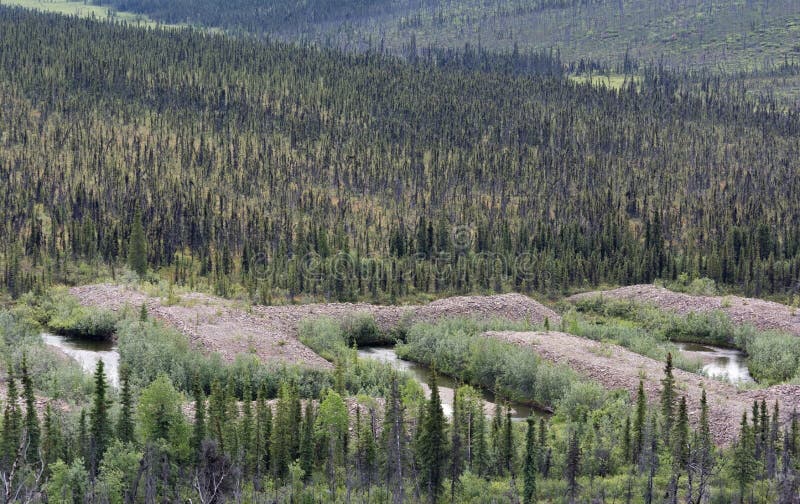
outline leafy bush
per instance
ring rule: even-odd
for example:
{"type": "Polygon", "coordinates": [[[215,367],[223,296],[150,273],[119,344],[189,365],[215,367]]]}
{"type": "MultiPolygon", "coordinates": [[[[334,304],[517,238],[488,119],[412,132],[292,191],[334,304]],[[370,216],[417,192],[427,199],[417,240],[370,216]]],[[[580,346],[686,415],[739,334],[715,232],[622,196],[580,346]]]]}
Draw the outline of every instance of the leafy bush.
{"type": "Polygon", "coordinates": [[[36,324],[13,313],[0,311],[0,353],[4,358],[0,362],[0,370],[7,373],[6,365],[11,364],[18,373],[23,354],[27,356],[28,363],[35,388],[51,398],[81,401],[92,391],[91,377],[87,376],[78,364],[47,347],[43,342],[36,324]]]}
{"type": "Polygon", "coordinates": [[[429,365],[444,374],[456,377],[472,384],[493,390],[514,400],[522,402],[531,401],[544,406],[554,406],[580,378],[575,372],[565,366],[551,364],[541,360],[533,351],[521,351],[518,346],[482,336],[484,331],[515,328],[519,326],[505,322],[479,322],[468,319],[449,319],[434,324],[422,323],[416,324],[409,329],[406,343],[397,345],[396,350],[399,357],[429,365]]]}
{"type": "Polygon", "coordinates": [[[394,339],[389,335],[383,333],[378,326],[372,314],[364,313],[360,313],[346,317],[341,325],[341,329],[344,334],[349,346],[355,344],[358,346],[365,346],[386,344],[390,344],[394,343],[394,339]]]}
{"type": "Polygon", "coordinates": [[[800,339],[792,335],[773,332],[767,332],[757,333],[753,332],[739,339],[738,344],[748,355],[748,364],[751,375],[758,381],[765,384],[774,384],[800,377],[800,339]]]}
{"type": "Polygon", "coordinates": [[[82,306],[64,287],[55,287],[42,296],[27,295],[23,298],[17,309],[20,316],[47,328],[54,333],[69,337],[100,340],[110,340],[115,333],[118,316],[110,311],[82,306]]]}
{"type": "Polygon", "coordinates": [[[192,348],[187,338],[176,330],[151,320],[145,322],[132,318],[119,322],[118,341],[121,363],[131,371],[131,380],[134,386],[143,387],[153,382],[162,373],[168,375],[175,387],[184,392],[191,393],[195,378],[207,392],[215,380],[224,383],[232,382],[239,398],[243,395],[245,381],[249,381],[254,390],[264,385],[267,390],[268,397],[276,397],[281,382],[294,382],[301,397],[317,397],[321,391],[333,384],[329,371],[310,369],[305,367],[262,363],[256,356],[239,354],[233,363],[224,363],[217,353],[206,355],[192,348]]]}
{"type": "Polygon", "coordinates": [[[58,313],[48,321],[48,327],[57,334],[76,338],[102,340],[111,340],[116,330],[117,317],[113,312],[83,307],[78,307],[67,311],[58,313]]]}
{"type": "Polygon", "coordinates": [[[340,325],[333,319],[326,317],[307,319],[302,320],[298,329],[298,333],[300,341],[325,359],[332,362],[344,358],[344,354],[348,349],[347,341],[340,325]]]}

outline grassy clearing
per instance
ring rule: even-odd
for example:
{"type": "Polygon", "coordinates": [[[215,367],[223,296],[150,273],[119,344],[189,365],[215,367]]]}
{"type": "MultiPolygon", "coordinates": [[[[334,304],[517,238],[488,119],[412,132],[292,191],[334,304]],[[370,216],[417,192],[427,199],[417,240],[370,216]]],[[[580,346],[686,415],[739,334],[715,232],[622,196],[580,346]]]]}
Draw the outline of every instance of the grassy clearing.
{"type": "Polygon", "coordinates": [[[125,23],[145,27],[159,27],[172,26],[157,22],[141,14],[119,11],[107,6],[86,4],[82,1],[56,0],[0,0],[0,5],[7,6],[15,6],[34,10],[84,18],[91,18],[125,23]]]}
{"type": "Polygon", "coordinates": [[[577,83],[589,83],[596,87],[604,87],[608,89],[619,90],[633,81],[637,87],[641,84],[642,79],[640,76],[636,76],[617,74],[600,75],[596,74],[591,75],[585,74],[568,76],[570,80],[577,83]]]}

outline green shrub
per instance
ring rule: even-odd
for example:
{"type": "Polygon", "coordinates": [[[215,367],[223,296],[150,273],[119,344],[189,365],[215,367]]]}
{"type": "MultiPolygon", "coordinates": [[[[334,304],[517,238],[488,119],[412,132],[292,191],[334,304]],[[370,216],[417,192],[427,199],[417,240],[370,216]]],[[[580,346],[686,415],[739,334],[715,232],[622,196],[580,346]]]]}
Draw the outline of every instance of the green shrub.
{"type": "Polygon", "coordinates": [[[348,344],[340,325],[333,319],[326,317],[302,320],[298,329],[299,340],[325,359],[332,362],[342,359],[345,353],[348,349],[348,344]]]}
{"type": "Polygon", "coordinates": [[[738,344],[748,355],[748,365],[751,375],[758,381],[764,384],[773,384],[787,381],[800,376],[800,338],[792,335],[774,332],[765,332],[753,333],[739,339],[738,344]]]}
{"type": "Polygon", "coordinates": [[[373,315],[366,313],[360,313],[346,317],[341,324],[341,329],[347,341],[348,347],[354,344],[358,346],[365,346],[389,344],[394,344],[394,338],[389,334],[385,334],[381,331],[376,322],[373,315]]]}
{"type": "Polygon", "coordinates": [[[518,329],[519,325],[501,321],[479,322],[469,319],[450,319],[433,324],[423,323],[415,324],[409,329],[406,343],[397,345],[396,351],[400,357],[425,364],[444,374],[456,377],[468,383],[492,390],[513,400],[524,402],[533,402],[545,406],[554,406],[573,384],[581,380],[577,374],[566,366],[552,364],[541,360],[533,351],[524,351],[515,345],[483,336],[485,330],[518,329]]]}

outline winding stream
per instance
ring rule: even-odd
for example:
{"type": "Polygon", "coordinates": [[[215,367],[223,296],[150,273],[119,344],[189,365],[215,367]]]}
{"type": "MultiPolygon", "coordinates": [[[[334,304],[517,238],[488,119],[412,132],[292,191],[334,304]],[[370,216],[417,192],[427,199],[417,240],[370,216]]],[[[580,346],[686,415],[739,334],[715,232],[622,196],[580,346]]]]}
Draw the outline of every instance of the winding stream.
{"type": "MultiPolygon", "coordinates": [[[[428,398],[430,394],[431,372],[428,367],[415,362],[403,360],[398,357],[393,347],[363,347],[358,349],[358,355],[362,358],[376,360],[387,364],[396,369],[410,373],[421,385],[428,398]]],[[[437,382],[442,403],[442,408],[446,416],[452,416],[453,408],[454,389],[457,385],[455,381],[449,377],[437,374],[437,382]]],[[[510,402],[512,421],[525,421],[530,415],[539,416],[545,414],[534,408],[520,403],[510,402]]],[[[484,389],[478,389],[482,394],[485,404],[485,410],[489,415],[494,413],[496,399],[493,393],[484,389]]]]}
{"type": "Polygon", "coordinates": [[[45,344],[58,349],[78,363],[87,374],[92,374],[96,371],[97,362],[101,360],[104,362],[104,368],[108,381],[116,388],[119,383],[119,365],[120,355],[114,342],[79,339],[75,339],[43,332],[42,339],[45,344]]]}

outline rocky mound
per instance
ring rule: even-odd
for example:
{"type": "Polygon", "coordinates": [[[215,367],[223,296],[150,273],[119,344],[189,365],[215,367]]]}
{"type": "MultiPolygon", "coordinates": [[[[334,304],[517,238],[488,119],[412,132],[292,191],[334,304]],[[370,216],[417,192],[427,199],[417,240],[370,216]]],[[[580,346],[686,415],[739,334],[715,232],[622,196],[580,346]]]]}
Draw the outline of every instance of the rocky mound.
{"type": "Polygon", "coordinates": [[[555,325],[561,320],[558,314],[526,296],[515,294],[491,296],[468,296],[443,299],[426,305],[414,306],[383,306],[366,304],[334,303],[278,306],[241,306],[232,301],[209,295],[194,293],[183,295],[177,303],[167,304],[160,298],[150,296],[136,289],[112,284],[99,284],[73,288],[71,292],[82,304],[117,311],[127,306],[134,310],[145,304],[150,314],[183,332],[197,348],[218,353],[226,360],[231,361],[239,354],[255,354],[262,360],[329,368],[330,364],[299,341],[296,330],[300,321],[307,318],[328,317],[340,320],[361,313],[372,315],[381,329],[390,330],[403,322],[432,321],[453,317],[474,317],[480,319],[502,318],[541,324],[547,317],[555,325]]]}
{"type": "Polygon", "coordinates": [[[752,298],[746,298],[735,296],[697,296],[674,292],[662,287],[651,285],[636,285],[605,291],[598,291],[579,294],[568,298],[570,302],[601,296],[605,298],[633,301],[651,304],[661,309],[684,315],[693,312],[697,313],[720,310],[728,314],[733,322],[739,324],[749,324],[761,330],[777,330],[791,333],[800,336],[800,310],[795,311],[783,304],[752,298]]]}

